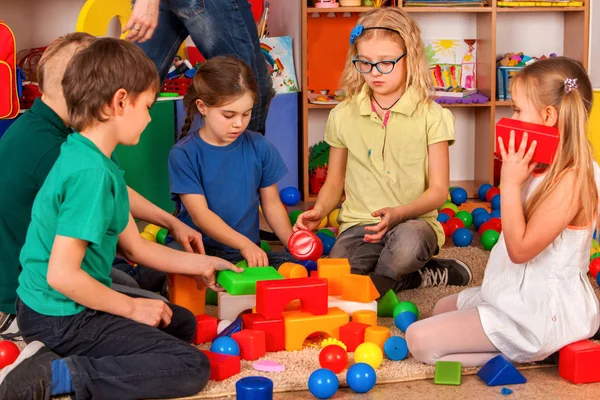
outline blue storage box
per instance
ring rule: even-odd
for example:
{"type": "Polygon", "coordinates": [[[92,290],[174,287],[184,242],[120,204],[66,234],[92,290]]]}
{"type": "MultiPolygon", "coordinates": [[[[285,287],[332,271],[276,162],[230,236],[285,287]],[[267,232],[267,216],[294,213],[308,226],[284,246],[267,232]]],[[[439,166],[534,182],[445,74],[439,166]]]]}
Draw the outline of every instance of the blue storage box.
{"type": "Polygon", "coordinates": [[[498,100],[511,100],[510,89],[510,81],[515,74],[523,68],[522,66],[516,67],[509,67],[501,66],[497,68],[497,96],[498,100]]]}

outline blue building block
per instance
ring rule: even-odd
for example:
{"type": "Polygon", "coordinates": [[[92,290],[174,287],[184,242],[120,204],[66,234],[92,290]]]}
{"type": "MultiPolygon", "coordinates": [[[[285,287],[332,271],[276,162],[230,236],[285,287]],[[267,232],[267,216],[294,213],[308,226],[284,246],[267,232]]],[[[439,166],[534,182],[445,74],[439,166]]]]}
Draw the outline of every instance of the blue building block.
{"type": "Polygon", "coordinates": [[[239,317],[235,320],[228,326],[215,337],[217,338],[225,336],[229,336],[229,337],[233,334],[242,330],[242,319],[243,318],[239,317]]]}
{"type": "Polygon", "coordinates": [[[525,377],[502,355],[498,355],[489,361],[478,371],[477,375],[489,386],[494,386],[526,383],[527,381],[525,377]]]}

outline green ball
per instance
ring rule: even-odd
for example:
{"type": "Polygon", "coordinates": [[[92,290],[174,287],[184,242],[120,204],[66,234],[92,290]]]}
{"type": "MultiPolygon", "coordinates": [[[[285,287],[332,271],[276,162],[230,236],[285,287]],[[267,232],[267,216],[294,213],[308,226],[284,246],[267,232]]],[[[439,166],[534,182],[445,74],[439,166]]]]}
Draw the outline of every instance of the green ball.
{"type": "Polygon", "coordinates": [[[264,252],[268,253],[272,251],[270,244],[264,240],[261,240],[261,248],[264,252]]]}
{"type": "Polygon", "coordinates": [[[446,202],[441,208],[442,209],[447,208],[452,209],[456,214],[459,211],[458,206],[450,202],[446,202]]]}
{"type": "Polygon", "coordinates": [[[399,303],[394,307],[393,314],[393,318],[394,318],[398,315],[403,312],[410,312],[414,313],[417,317],[418,320],[419,312],[417,306],[413,303],[408,301],[404,301],[399,303]]]}
{"type": "Polygon", "coordinates": [[[590,261],[594,260],[596,258],[600,257],[600,252],[597,252],[593,254],[590,257],[590,261]]]}
{"type": "Polygon", "coordinates": [[[460,219],[464,222],[465,228],[470,228],[472,224],[473,220],[472,215],[468,211],[462,210],[458,212],[457,212],[455,216],[455,217],[460,219]]]}
{"type": "Polygon", "coordinates": [[[156,241],[160,244],[164,245],[165,243],[166,237],[168,234],[168,230],[165,228],[161,228],[156,234],[156,241]]]}
{"type": "Polygon", "coordinates": [[[494,247],[498,240],[500,235],[501,234],[496,231],[491,229],[490,230],[486,230],[481,236],[480,240],[482,245],[486,250],[490,250],[494,247]]]}
{"type": "Polygon", "coordinates": [[[449,188],[449,192],[450,192],[454,189],[458,187],[456,186],[452,186],[450,187],[449,188]]]}
{"type": "Polygon", "coordinates": [[[320,233],[327,235],[331,237],[335,238],[335,233],[328,229],[321,229],[317,231],[317,236],[320,233]]]}
{"type": "Polygon", "coordinates": [[[592,248],[596,249],[600,246],[599,242],[595,239],[592,239],[592,248]]]}
{"type": "Polygon", "coordinates": [[[290,221],[292,226],[294,226],[296,222],[298,217],[302,212],[301,210],[294,210],[289,213],[289,215],[290,221]]]}
{"type": "Polygon", "coordinates": [[[237,266],[241,268],[247,268],[248,266],[248,265],[246,260],[242,260],[235,264],[237,266]]]}

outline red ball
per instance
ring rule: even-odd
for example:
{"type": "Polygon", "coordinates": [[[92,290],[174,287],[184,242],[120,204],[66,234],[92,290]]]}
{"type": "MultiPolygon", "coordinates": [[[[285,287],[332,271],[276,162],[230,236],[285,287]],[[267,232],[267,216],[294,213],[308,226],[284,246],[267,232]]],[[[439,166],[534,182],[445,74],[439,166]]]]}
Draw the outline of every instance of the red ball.
{"type": "Polygon", "coordinates": [[[492,199],[495,195],[500,194],[500,189],[496,187],[492,187],[494,188],[490,188],[486,193],[486,200],[487,202],[491,202],[492,199]]]}
{"type": "Polygon", "coordinates": [[[499,218],[491,218],[491,219],[482,224],[479,229],[478,232],[480,236],[487,230],[494,230],[501,234],[502,230],[502,226],[501,219],[499,218]]]}
{"type": "Polygon", "coordinates": [[[20,353],[20,351],[16,344],[10,341],[0,341],[0,370],[5,367],[11,364],[16,360],[20,353]]]}
{"type": "Polygon", "coordinates": [[[464,222],[460,219],[455,217],[451,217],[446,223],[448,230],[449,236],[452,236],[456,230],[460,228],[464,228],[464,222]]]}
{"type": "Polygon", "coordinates": [[[320,239],[312,232],[305,230],[298,230],[291,235],[288,241],[288,249],[293,256],[299,260],[311,260],[316,262],[323,254],[323,245],[320,239]]]}
{"type": "Polygon", "coordinates": [[[592,277],[597,278],[597,277],[600,272],[600,258],[596,258],[592,260],[589,266],[589,271],[592,276],[592,277]]]}
{"type": "Polygon", "coordinates": [[[455,211],[449,208],[443,208],[438,212],[447,214],[451,218],[455,216],[455,211]]]}
{"type": "Polygon", "coordinates": [[[319,361],[322,368],[328,369],[335,373],[335,374],[339,373],[345,369],[348,363],[348,355],[346,351],[341,346],[337,345],[328,345],[322,349],[319,355],[319,361]]]}
{"type": "Polygon", "coordinates": [[[449,232],[448,226],[444,223],[440,222],[441,225],[444,231],[444,233],[446,237],[450,237],[449,232]]]}

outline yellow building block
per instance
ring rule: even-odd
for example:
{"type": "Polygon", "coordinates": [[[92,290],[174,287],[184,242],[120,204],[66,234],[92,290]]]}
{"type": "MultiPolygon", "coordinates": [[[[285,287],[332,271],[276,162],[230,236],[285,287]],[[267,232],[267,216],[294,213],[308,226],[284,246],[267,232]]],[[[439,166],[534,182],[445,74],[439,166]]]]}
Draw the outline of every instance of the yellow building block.
{"type": "Polygon", "coordinates": [[[202,289],[198,289],[195,280],[185,275],[172,274],[172,283],[169,287],[169,294],[170,302],[188,309],[195,315],[205,315],[205,305],[206,287],[202,283],[202,289]]]}
{"type": "Polygon", "coordinates": [[[355,311],[352,315],[352,321],[355,322],[361,323],[372,326],[377,326],[377,314],[375,311],[367,310],[358,310],[360,311],[355,311]]]}
{"type": "Polygon", "coordinates": [[[369,276],[365,275],[349,274],[344,274],[342,277],[342,292],[341,294],[342,300],[367,303],[371,302],[381,296],[369,276]]]}
{"type": "Polygon", "coordinates": [[[323,278],[328,280],[328,295],[342,295],[342,275],[351,274],[350,265],[347,259],[335,258],[323,258],[318,260],[318,274],[319,278],[323,278]]]}
{"type": "Polygon", "coordinates": [[[383,350],[383,347],[386,340],[391,336],[390,329],[386,327],[378,326],[371,326],[365,329],[365,342],[370,342],[375,344],[383,350]]]}
{"type": "Polygon", "coordinates": [[[302,265],[294,263],[288,262],[284,262],[286,263],[281,264],[277,271],[286,279],[295,278],[299,278],[308,277],[308,272],[306,268],[302,265]]]}
{"type": "MultiPolygon", "coordinates": [[[[110,22],[115,17],[117,17],[122,27],[126,25],[132,13],[132,9],[130,0],[87,0],[80,11],[76,24],[76,31],[81,32],[86,32],[95,36],[106,36],[110,22]]],[[[126,32],[120,37],[123,37],[128,33],[126,32]]]]}
{"type": "Polygon", "coordinates": [[[302,350],[305,339],[310,335],[317,332],[322,332],[327,336],[339,339],[339,328],[349,322],[349,315],[336,307],[328,308],[328,313],[324,315],[320,315],[316,316],[309,312],[295,311],[283,312],[285,335],[285,351],[302,350]]]}

